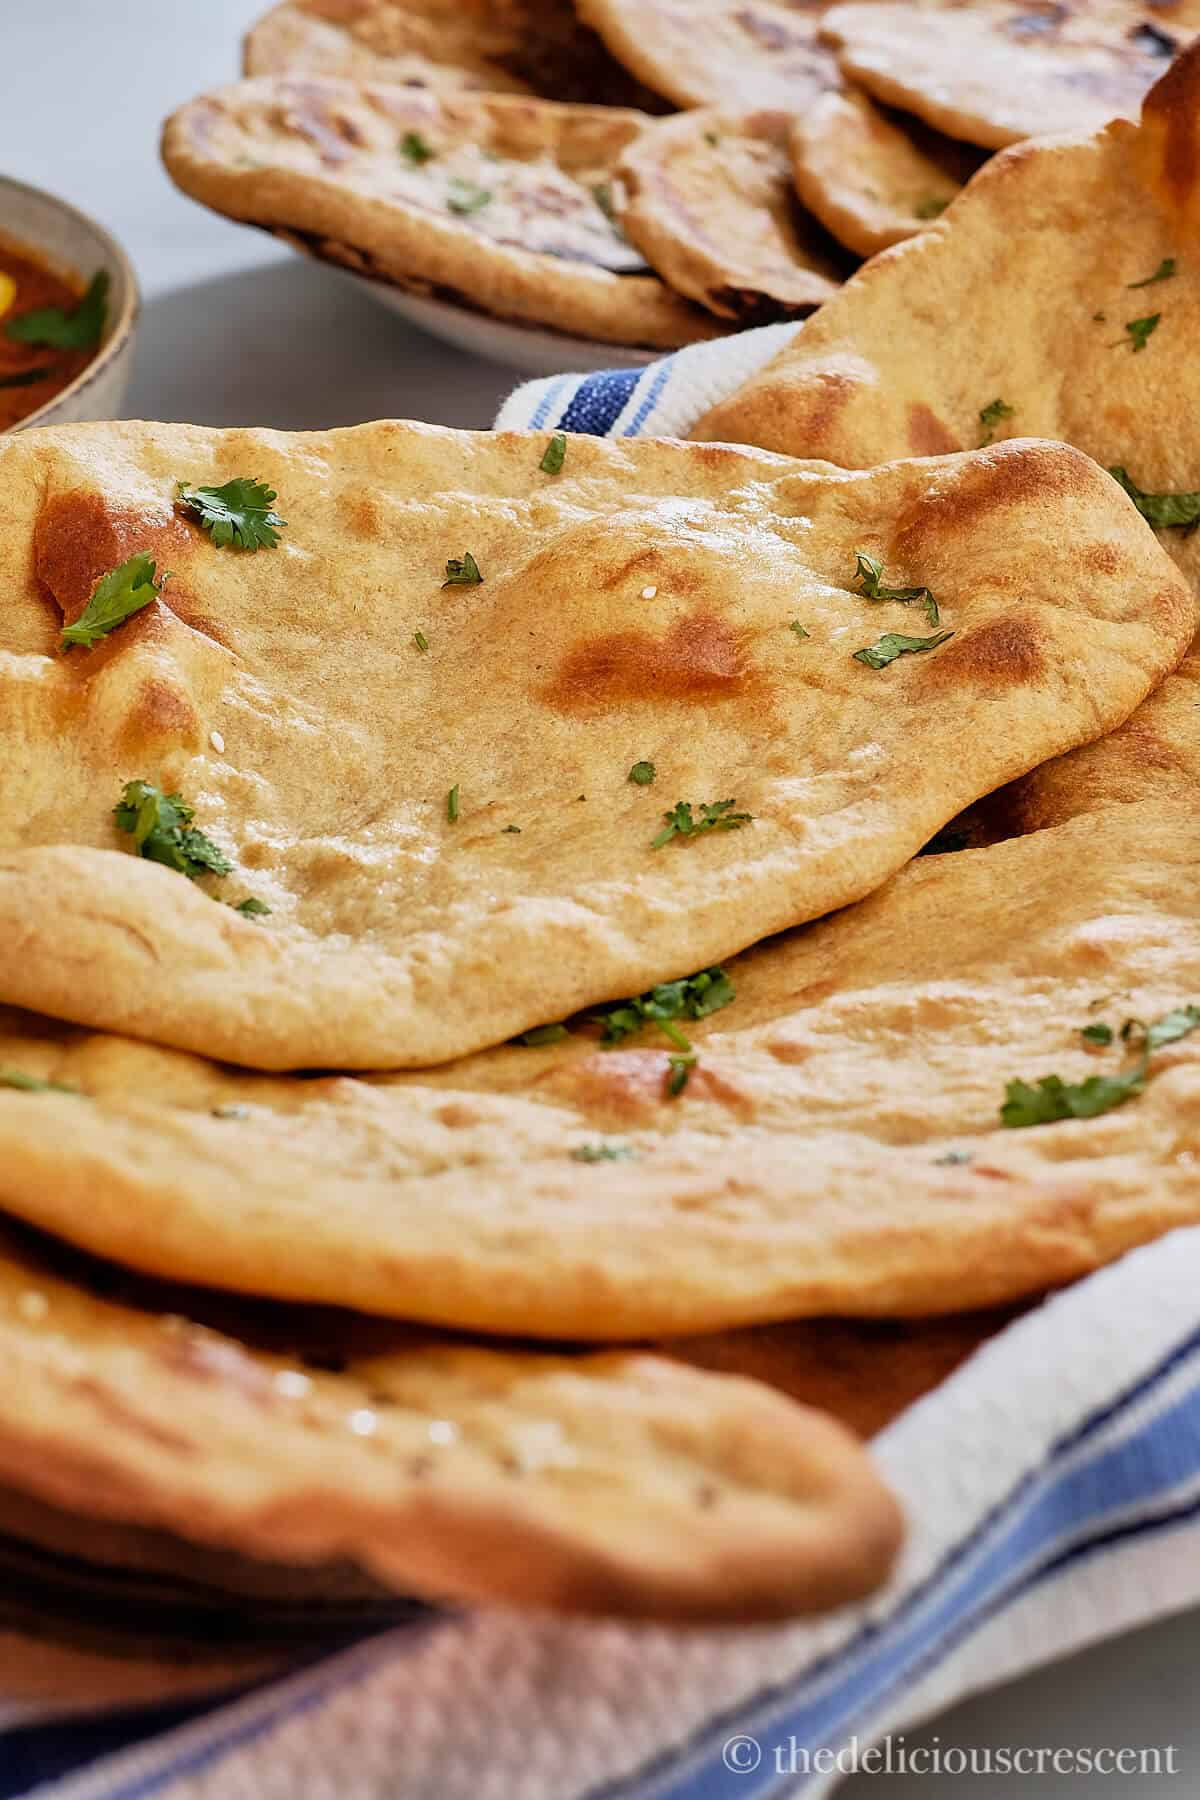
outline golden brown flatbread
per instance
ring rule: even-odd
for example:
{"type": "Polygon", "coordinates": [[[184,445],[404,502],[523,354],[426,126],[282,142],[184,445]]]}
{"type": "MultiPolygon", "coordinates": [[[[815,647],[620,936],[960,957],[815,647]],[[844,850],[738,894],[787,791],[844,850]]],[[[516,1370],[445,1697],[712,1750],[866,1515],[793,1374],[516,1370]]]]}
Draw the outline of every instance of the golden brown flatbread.
{"type": "Polygon", "coordinates": [[[318,253],[384,279],[498,316],[624,345],[670,348],[720,333],[711,315],[672,292],[631,248],[613,219],[609,191],[616,158],[650,123],[642,113],[498,95],[449,94],[315,77],[268,77],[215,91],[185,105],[167,121],[162,154],[173,180],[192,197],[235,219],[299,237],[318,253]]]}
{"type": "Polygon", "coordinates": [[[617,64],[594,33],[580,23],[569,0],[286,0],[259,19],[245,39],[244,68],[246,75],[306,74],[342,76],[429,88],[439,92],[472,91],[532,93],[554,100],[629,106],[654,105],[654,98],[617,64]]]}
{"type": "Polygon", "coordinates": [[[1049,0],[1031,5],[1025,0],[957,0],[854,0],[827,10],[822,19],[822,38],[835,49],[843,73],[878,99],[916,114],[948,135],[987,147],[1000,147],[1049,132],[1094,131],[1116,116],[1136,119],[1143,97],[1174,55],[1200,28],[1198,0],[1153,0],[1141,6],[1126,0],[1049,0]]]}
{"type": "MultiPolygon", "coordinates": [[[[541,1046],[509,1046],[420,1075],[366,1080],[253,1076],[159,1049],[10,1014],[0,1044],[0,1069],[77,1092],[0,1086],[0,1204],[52,1232],[146,1272],[491,1331],[603,1339],[686,1334],[803,1315],[917,1316],[999,1305],[1075,1278],[1200,1214],[1200,941],[1200,817],[1174,803],[1109,808],[994,847],[919,858],[872,898],[730,962],[728,1004],[698,1020],[673,1012],[699,1058],[678,1081],[680,1046],[648,1022],[608,1048],[585,1025],[541,1046]],[[1146,1027],[1172,1017],[1177,1027],[1149,1052],[1132,1019],[1146,1027]]],[[[654,999],[672,1023],[669,991],[654,999]]]]}
{"type": "Polygon", "coordinates": [[[616,172],[624,195],[620,216],[625,233],[671,286],[719,315],[748,325],[808,313],[835,292],[854,264],[798,203],[792,186],[787,114],[766,112],[732,114],[717,108],[701,108],[661,121],[638,136],[619,161],[616,172]]]}
{"type": "Polygon", "coordinates": [[[865,1455],[840,1425],[755,1383],[632,1352],[583,1356],[473,1347],[400,1328],[372,1334],[348,1319],[297,1321],[256,1308],[226,1313],[214,1330],[205,1297],[120,1282],[112,1299],[95,1290],[112,1272],[75,1269],[74,1279],[5,1230],[0,1240],[0,1475],[29,1493],[95,1517],[172,1529],[195,1541],[302,1565],[348,1555],[400,1590],[435,1599],[497,1601],[562,1610],[746,1622],[824,1609],[868,1592],[884,1578],[900,1539],[900,1514],[865,1455]]]}
{"type": "Polygon", "coordinates": [[[945,211],[973,170],[966,147],[881,108],[858,90],[825,93],[793,121],[790,142],[793,180],[802,203],[839,242],[866,258],[919,232],[945,211]]]}
{"type": "Polygon", "coordinates": [[[741,110],[768,109],[800,111],[822,90],[838,84],[837,66],[830,51],[818,41],[821,0],[734,0],[577,0],[577,14],[601,36],[614,57],[643,83],[681,108],[714,105],[741,110]]]}
{"type": "Polygon", "coordinates": [[[0,802],[0,1000],[257,1067],[382,1068],[430,1064],[702,968],[775,931],[871,892],[962,807],[1002,782],[1120,722],[1177,661],[1193,629],[1192,595],[1118,487],[1077,451],[1016,441],[989,455],[907,462],[854,476],[745,451],[673,443],[466,432],[387,422],[343,432],[301,435],[130,424],[31,432],[0,441],[0,710],[10,754],[0,802]],[[242,476],[269,483],[285,521],[277,548],[222,549],[175,503],[179,483],[212,488],[242,476]],[[102,578],[137,553],[172,573],[163,594],[90,649],[59,647],[102,578]],[[187,880],[149,794],[123,822],[113,812],[134,780],[181,797],[232,870],[187,880]],[[855,568],[865,554],[916,603],[864,596],[855,568]],[[270,917],[239,917],[244,901],[271,908],[270,917]]]}

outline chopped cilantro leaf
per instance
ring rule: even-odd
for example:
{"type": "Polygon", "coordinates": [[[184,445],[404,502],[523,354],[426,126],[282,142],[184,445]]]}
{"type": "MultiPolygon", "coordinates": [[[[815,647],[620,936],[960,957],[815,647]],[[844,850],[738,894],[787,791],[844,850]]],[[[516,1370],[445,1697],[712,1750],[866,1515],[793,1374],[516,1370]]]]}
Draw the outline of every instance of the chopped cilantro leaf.
{"type": "Polygon", "coordinates": [[[539,464],[540,471],[550,474],[558,474],[562,470],[565,458],[567,442],[565,433],[559,432],[553,435],[548,444],[539,464]]]}
{"type": "Polygon", "coordinates": [[[970,1164],[974,1159],[974,1152],[958,1150],[951,1150],[933,1159],[935,1166],[964,1166],[970,1164]]]}
{"type": "Polygon", "coordinates": [[[794,620],[789,623],[789,628],[796,636],[800,640],[809,639],[811,635],[805,626],[798,620],[794,620]]]}
{"type": "Polygon", "coordinates": [[[580,1144],[572,1149],[569,1153],[572,1160],[586,1164],[595,1164],[635,1159],[638,1153],[633,1146],[625,1144],[611,1144],[602,1142],[580,1144]]]}
{"type": "Polygon", "coordinates": [[[1132,1043],[1141,1047],[1148,1053],[1188,1035],[1200,1025],[1200,1008],[1190,1005],[1172,1011],[1147,1026],[1139,1019],[1127,1019],[1122,1026],[1120,1035],[1123,1042],[1132,1043]]]}
{"type": "Polygon", "coordinates": [[[273,488],[252,478],[236,477],[220,486],[190,487],[181,481],[177,489],[177,503],[208,533],[216,547],[253,552],[263,547],[274,548],[279,544],[278,531],[287,524],[271,507],[278,496],[273,488]]]}
{"type": "Polygon", "coordinates": [[[687,838],[711,831],[723,831],[739,829],[754,818],[750,813],[732,811],[736,804],[734,798],[712,803],[700,803],[700,819],[693,818],[693,807],[691,803],[680,801],[669,811],[663,814],[664,827],[651,842],[651,848],[659,849],[675,836],[687,838]]]}
{"type": "Polygon", "coordinates": [[[651,785],[655,781],[657,772],[655,763],[648,760],[643,760],[634,763],[630,769],[627,778],[628,782],[641,786],[651,785]]]}
{"type": "MultiPolygon", "coordinates": [[[[1007,1084],[1005,1104],[1001,1107],[1001,1121],[1007,1127],[1020,1128],[1071,1118],[1091,1118],[1101,1115],[1143,1091],[1149,1073],[1151,1053],[1163,1045],[1176,1041],[1200,1027],[1200,1006],[1190,1005],[1178,1008],[1147,1025],[1136,1019],[1127,1019],[1121,1029],[1121,1040],[1141,1048],[1139,1060],[1129,1069],[1110,1076],[1092,1076],[1077,1084],[1064,1083],[1057,1075],[1044,1076],[1035,1085],[1016,1079],[1007,1084]]],[[[1085,1038],[1092,1028],[1083,1029],[1085,1038]]]]}
{"type": "Polygon", "coordinates": [[[1175,276],[1177,272],[1177,263],[1175,258],[1169,257],[1162,260],[1153,274],[1143,279],[1126,285],[1129,291],[1144,288],[1175,276]]]}
{"type": "Polygon", "coordinates": [[[690,1049],[687,1039],[673,1027],[673,1022],[679,1018],[702,1019],[731,1004],[737,992],[722,967],[712,967],[693,976],[658,985],[645,993],[592,1016],[604,1026],[602,1042],[615,1044],[640,1031],[646,1023],[656,1024],[680,1049],[690,1049]]]}
{"type": "Polygon", "coordinates": [[[886,667],[901,655],[923,653],[935,649],[954,635],[953,631],[945,631],[926,637],[909,637],[894,633],[885,634],[874,644],[853,653],[853,658],[876,670],[886,667]]]}
{"type": "Polygon", "coordinates": [[[255,897],[251,896],[244,899],[235,906],[234,910],[245,917],[250,918],[269,916],[272,910],[267,904],[255,897]]]}
{"type": "Polygon", "coordinates": [[[1084,1041],[1091,1045],[1106,1046],[1112,1043],[1114,1035],[1112,1028],[1108,1024],[1101,1022],[1097,1022],[1081,1028],[1080,1034],[1084,1041]]]}
{"type": "Polygon", "coordinates": [[[476,184],[456,177],[450,182],[447,203],[450,211],[460,216],[469,216],[486,207],[492,200],[492,192],[476,184]]]}
{"type": "Polygon", "coordinates": [[[453,585],[470,585],[482,583],[483,578],[476,560],[470,551],[465,551],[461,559],[449,559],[446,564],[447,579],[442,583],[443,588],[453,585]]]}
{"type": "Polygon", "coordinates": [[[155,786],[139,779],[126,784],[122,800],[112,811],[118,829],[133,836],[135,849],[141,856],[195,879],[207,873],[226,875],[232,871],[233,863],[204,833],[192,827],[193,809],[177,794],[166,794],[155,786]]]}
{"type": "MultiPolygon", "coordinates": [[[[985,435],[981,441],[980,447],[985,447],[993,441],[995,426],[1005,419],[1014,416],[1015,408],[998,398],[981,409],[978,416],[981,425],[985,427],[985,435]]],[[[934,618],[931,623],[937,623],[934,618]]]]}
{"type": "Polygon", "coordinates": [[[102,269],[94,275],[84,295],[76,307],[69,312],[57,307],[39,308],[12,318],[5,325],[5,334],[10,340],[35,346],[66,350],[92,349],[100,342],[106,320],[110,276],[102,269]]]}
{"type": "Polygon", "coordinates": [[[559,1041],[568,1035],[566,1027],[561,1022],[530,1029],[520,1034],[518,1041],[523,1045],[530,1047],[538,1047],[559,1041]]]}
{"type": "Polygon", "coordinates": [[[419,629],[414,632],[413,641],[416,648],[423,653],[427,652],[429,648],[429,642],[422,630],[419,629]]]}
{"type": "Polygon", "coordinates": [[[672,1055],[669,1059],[669,1074],[667,1082],[667,1092],[672,1097],[678,1096],[686,1086],[699,1057],[693,1050],[685,1054],[672,1055]]]}
{"type": "Polygon", "coordinates": [[[454,823],[458,821],[460,808],[459,803],[460,789],[457,783],[449,789],[446,806],[448,822],[454,823]]]}
{"type": "Polygon", "coordinates": [[[502,834],[521,834],[521,828],[514,824],[510,824],[502,828],[502,834]]]}
{"type": "Polygon", "coordinates": [[[933,625],[940,623],[937,602],[928,587],[894,587],[883,584],[883,568],[880,560],[859,549],[856,553],[856,577],[860,583],[859,592],[873,601],[921,605],[928,620],[933,625]]]}
{"type": "Polygon", "coordinates": [[[399,153],[409,162],[415,166],[420,167],[435,157],[435,152],[421,134],[414,130],[408,130],[399,143],[399,153]]]}
{"type": "Polygon", "coordinates": [[[719,134],[716,130],[710,129],[706,129],[703,134],[705,143],[714,148],[719,146],[720,140],[719,134]]]}
{"type": "Polygon", "coordinates": [[[55,1092],[80,1096],[81,1090],[73,1086],[36,1078],[19,1069],[11,1067],[0,1067],[0,1087],[29,1092],[55,1092]]]}
{"type": "Polygon", "coordinates": [[[1194,528],[1200,524],[1200,491],[1153,493],[1140,489],[1122,466],[1113,466],[1107,470],[1132,500],[1139,513],[1154,527],[1160,529],[1175,527],[1194,528]]]}
{"type": "Polygon", "coordinates": [[[167,570],[157,579],[155,560],[143,551],[136,554],[100,579],[78,619],[63,630],[61,641],[64,651],[76,645],[89,649],[127,619],[157,599],[170,576],[167,570]]]}
{"type": "Polygon", "coordinates": [[[1124,329],[1131,341],[1132,351],[1138,353],[1146,348],[1149,338],[1158,327],[1162,314],[1158,312],[1138,319],[1126,322],[1124,329]]]}
{"type": "Polygon", "coordinates": [[[913,216],[921,220],[931,220],[940,216],[947,208],[950,203],[949,199],[930,196],[916,202],[913,211],[913,216]]]}

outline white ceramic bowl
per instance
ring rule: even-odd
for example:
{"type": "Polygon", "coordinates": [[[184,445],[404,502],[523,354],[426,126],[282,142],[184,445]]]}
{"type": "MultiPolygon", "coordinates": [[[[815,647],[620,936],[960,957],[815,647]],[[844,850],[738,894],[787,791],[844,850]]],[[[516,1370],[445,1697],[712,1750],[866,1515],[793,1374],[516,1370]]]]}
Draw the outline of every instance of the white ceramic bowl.
{"type": "Polygon", "coordinates": [[[57,272],[72,275],[86,284],[99,269],[110,276],[108,315],[101,349],[74,381],[40,407],[22,418],[13,429],[119,417],[132,369],[133,348],[141,299],[133,266],[116,240],[88,216],[51,194],[0,175],[0,236],[18,248],[27,247],[57,272]]]}
{"type": "Polygon", "coordinates": [[[345,270],[338,270],[380,304],[454,347],[531,376],[547,376],[568,372],[591,372],[610,368],[643,367],[668,352],[633,348],[585,339],[531,325],[502,320],[444,300],[411,294],[398,286],[345,270]]]}

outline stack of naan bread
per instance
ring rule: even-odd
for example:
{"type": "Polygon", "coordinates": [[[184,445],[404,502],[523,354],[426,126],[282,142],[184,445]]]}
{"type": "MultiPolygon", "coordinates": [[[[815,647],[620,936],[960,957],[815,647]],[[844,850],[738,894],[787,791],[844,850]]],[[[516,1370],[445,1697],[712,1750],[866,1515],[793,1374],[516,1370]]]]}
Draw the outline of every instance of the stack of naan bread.
{"type": "Polygon", "coordinates": [[[168,123],[163,150],[170,174],[188,194],[233,218],[277,232],[301,248],[402,288],[504,318],[616,345],[667,349],[773,319],[805,316],[831,298],[862,257],[928,229],[991,150],[1044,131],[1091,130],[1138,107],[1146,90],[1200,27],[1200,0],[882,0],[831,5],[819,0],[363,0],[283,0],[250,31],[245,48],[246,80],[185,105],[168,123]]]}
{"type": "Polygon", "coordinates": [[[0,1371],[0,1483],[64,1509],[288,1563],[350,1559],[405,1592],[678,1618],[751,1620],[835,1606],[883,1580],[901,1536],[898,1514],[858,1440],[966,1355],[990,1319],[1200,1214],[1200,906],[1194,634],[1200,573],[1200,50],[1189,52],[1150,93],[1142,122],[1003,151],[929,231],[879,255],[688,443],[374,425],[317,435],[118,423],[33,432],[0,442],[0,705],[7,777],[0,793],[0,1371]]]}

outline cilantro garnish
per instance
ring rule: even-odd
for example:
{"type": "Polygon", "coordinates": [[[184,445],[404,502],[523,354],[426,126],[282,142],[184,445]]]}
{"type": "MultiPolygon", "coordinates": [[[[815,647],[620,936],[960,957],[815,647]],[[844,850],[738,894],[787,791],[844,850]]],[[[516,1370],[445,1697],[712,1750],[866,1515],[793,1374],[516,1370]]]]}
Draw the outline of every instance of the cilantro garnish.
{"type": "Polygon", "coordinates": [[[100,579],[78,619],[63,630],[61,641],[64,651],[76,645],[89,649],[127,619],[153,602],[161,593],[169,577],[169,570],[156,579],[156,562],[147,552],[136,554],[100,579]]]}
{"type": "Polygon", "coordinates": [[[459,818],[459,799],[460,791],[459,784],[455,784],[450,788],[447,797],[446,809],[448,822],[457,822],[459,818]]]}
{"type": "MultiPolygon", "coordinates": [[[[1174,1042],[1200,1027],[1200,1006],[1189,1005],[1170,1012],[1148,1025],[1132,1018],[1125,1021],[1120,1034],[1123,1041],[1136,1043],[1142,1051],[1138,1060],[1130,1069],[1107,1076],[1092,1076],[1077,1084],[1064,1083],[1056,1074],[1040,1078],[1035,1085],[1016,1079],[1007,1084],[1005,1101],[1001,1108],[1001,1121],[1005,1127],[1020,1128],[1072,1118],[1093,1118],[1113,1109],[1144,1090],[1149,1073],[1151,1053],[1162,1045],[1174,1042]]],[[[1112,1032],[1106,1027],[1086,1027],[1081,1034],[1093,1042],[1111,1042],[1112,1032]],[[1099,1029],[1109,1030],[1107,1040],[1088,1035],[1099,1029]]]]}
{"type": "Polygon", "coordinates": [[[471,182],[456,178],[451,181],[447,202],[450,211],[461,216],[466,216],[476,213],[489,204],[493,196],[491,191],[471,182]]]}
{"type": "Polygon", "coordinates": [[[679,1018],[702,1019],[730,1004],[736,996],[736,990],[723,969],[718,966],[676,981],[660,984],[642,994],[591,1016],[603,1026],[602,1042],[615,1044],[639,1031],[648,1023],[657,1025],[680,1049],[690,1050],[689,1041],[672,1024],[679,1018]]]}
{"type": "Polygon", "coordinates": [[[789,629],[801,640],[809,639],[812,636],[805,626],[798,620],[792,620],[789,625],[789,629]]]}
{"type": "MultiPolygon", "coordinates": [[[[1014,416],[1015,408],[1007,404],[1003,399],[997,398],[979,411],[979,423],[986,428],[986,435],[982,438],[980,447],[987,447],[994,439],[994,427],[1004,419],[1014,416]]],[[[936,623],[936,618],[930,621],[936,623]]]]}
{"type": "Polygon", "coordinates": [[[252,478],[237,477],[220,486],[190,487],[181,482],[177,489],[177,501],[181,508],[193,516],[218,548],[230,547],[252,553],[262,547],[275,548],[279,541],[278,530],[287,524],[271,507],[277,496],[274,489],[252,478]]]}
{"type": "Polygon", "coordinates": [[[678,1096],[688,1083],[692,1072],[698,1061],[698,1056],[693,1050],[685,1054],[672,1055],[668,1060],[670,1071],[667,1082],[667,1093],[673,1097],[678,1096]]]}
{"type": "Polygon", "coordinates": [[[935,1166],[962,1166],[969,1165],[974,1159],[974,1152],[958,1150],[951,1150],[933,1159],[935,1166]]]}
{"type": "Polygon", "coordinates": [[[0,1086],[27,1092],[55,1092],[81,1096],[81,1090],[76,1087],[34,1077],[19,1069],[8,1067],[0,1067],[0,1086]]]}
{"type": "MultiPolygon", "coordinates": [[[[1162,314],[1159,312],[1152,315],[1126,322],[1124,329],[1131,341],[1133,354],[1145,350],[1149,338],[1158,327],[1162,314]]],[[[1125,340],[1118,340],[1119,345],[1125,340]]]]}
{"type": "Polygon", "coordinates": [[[883,567],[880,560],[859,549],[856,553],[856,577],[860,583],[859,591],[866,597],[876,602],[892,602],[922,606],[930,623],[936,626],[939,622],[938,604],[928,587],[891,587],[883,583],[883,567]]]}
{"type": "Polygon", "coordinates": [[[1177,272],[1177,263],[1175,257],[1169,257],[1162,260],[1153,274],[1143,279],[1127,285],[1127,289],[1131,291],[1144,288],[1175,276],[1177,272]]]}
{"type": "Polygon", "coordinates": [[[945,631],[926,637],[909,637],[894,633],[886,633],[874,644],[853,653],[853,658],[876,670],[886,667],[901,655],[923,653],[935,649],[954,635],[954,631],[945,631]]]}
{"type": "Polygon", "coordinates": [[[680,801],[669,811],[663,813],[664,827],[651,842],[651,848],[658,849],[676,836],[687,838],[711,831],[725,831],[739,829],[754,818],[750,813],[732,811],[737,802],[732,798],[712,803],[700,803],[700,819],[693,818],[693,807],[691,803],[680,801]]]}
{"type": "Polygon", "coordinates": [[[255,897],[251,896],[244,899],[234,907],[235,911],[247,918],[256,918],[270,915],[272,910],[267,904],[255,897]]]}
{"type": "Polygon", "coordinates": [[[501,834],[521,834],[521,828],[514,824],[510,824],[502,828],[501,834]]]}
{"type": "Polygon", "coordinates": [[[443,588],[453,585],[470,585],[482,583],[483,578],[476,560],[470,551],[465,551],[461,559],[449,559],[446,564],[447,579],[442,583],[443,588]]]}
{"type": "Polygon", "coordinates": [[[100,342],[106,320],[110,276],[102,269],[94,275],[84,295],[76,307],[69,312],[57,307],[39,308],[10,319],[5,326],[5,334],[10,340],[35,346],[66,350],[92,349],[100,342]]]}
{"type": "Polygon", "coordinates": [[[716,130],[708,129],[703,134],[704,140],[709,146],[714,148],[719,146],[720,140],[719,134],[716,130]]]}
{"type": "Polygon", "coordinates": [[[566,1027],[560,1022],[530,1029],[520,1034],[518,1040],[521,1044],[530,1047],[538,1047],[559,1041],[568,1035],[566,1027]]]}
{"type": "Polygon", "coordinates": [[[53,365],[45,365],[40,367],[20,371],[0,377],[0,389],[11,389],[32,385],[48,378],[53,372],[53,365]]]}
{"type": "Polygon", "coordinates": [[[1140,489],[1123,466],[1113,466],[1107,470],[1132,500],[1139,513],[1153,526],[1160,529],[1171,527],[1195,528],[1200,522],[1200,491],[1153,493],[1140,489]]]}
{"type": "Polygon", "coordinates": [[[178,794],[166,794],[155,786],[139,779],[126,784],[122,800],[112,811],[118,829],[133,836],[135,849],[141,856],[181,873],[194,880],[208,873],[224,876],[231,872],[234,864],[204,833],[192,827],[194,811],[178,794]]]}
{"type": "Polygon", "coordinates": [[[634,763],[629,771],[627,779],[630,783],[641,786],[651,785],[655,781],[657,772],[655,763],[646,759],[634,763]]]}
{"type": "Polygon", "coordinates": [[[559,432],[553,435],[548,444],[539,464],[539,469],[548,474],[558,474],[562,469],[564,464],[567,442],[565,433],[559,432]]]}
{"type": "Polygon", "coordinates": [[[1114,1034],[1111,1027],[1105,1023],[1100,1022],[1087,1025],[1080,1030],[1080,1034],[1084,1041],[1092,1045],[1107,1046],[1112,1043],[1114,1034]]]}
{"type": "Polygon", "coordinates": [[[420,133],[414,130],[408,130],[399,143],[399,152],[408,162],[419,167],[433,159],[436,153],[420,133]]]}
{"type": "Polygon", "coordinates": [[[633,1146],[625,1144],[611,1144],[602,1142],[597,1144],[585,1143],[574,1147],[569,1153],[571,1159],[581,1163],[590,1164],[621,1161],[635,1159],[638,1153],[633,1146]]]}
{"type": "Polygon", "coordinates": [[[429,647],[428,639],[420,628],[414,632],[413,639],[414,644],[418,651],[424,653],[428,651],[429,647]]]}
{"type": "Polygon", "coordinates": [[[921,220],[929,220],[939,217],[946,209],[950,203],[949,199],[930,196],[920,201],[914,206],[913,216],[921,220]]]}

